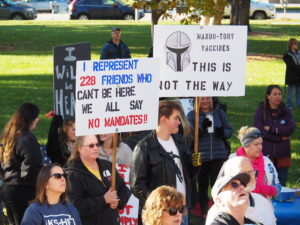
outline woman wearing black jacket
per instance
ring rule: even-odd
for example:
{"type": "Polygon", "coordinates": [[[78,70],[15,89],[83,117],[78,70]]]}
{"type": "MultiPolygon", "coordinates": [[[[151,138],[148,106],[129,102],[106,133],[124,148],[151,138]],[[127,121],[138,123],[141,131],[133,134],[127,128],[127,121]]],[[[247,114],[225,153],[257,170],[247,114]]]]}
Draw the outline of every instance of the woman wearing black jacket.
{"type": "Polygon", "coordinates": [[[83,225],[120,225],[120,220],[118,210],[123,208],[126,204],[130,196],[130,192],[126,185],[120,176],[117,173],[116,180],[116,191],[111,191],[111,174],[112,164],[108,161],[99,159],[99,144],[95,135],[91,135],[89,136],[84,136],[76,137],[69,163],[67,165],[66,172],[68,176],[68,182],[69,186],[68,197],[78,210],[83,225]]]}
{"type": "Polygon", "coordinates": [[[7,210],[9,225],[16,225],[20,224],[24,213],[30,200],[34,199],[35,193],[36,178],[42,165],[42,157],[39,144],[35,136],[31,132],[36,126],[39,119],[38,117],[39,111],[38,107],[31,103],[25,103],[21,105],[17,111],[12,117],[5,127],[0,139],[1,146],[0,151],[0,155],[2,178],[4,183],[3,188],[3,193],[4,203],[7,210]]]}
{"type": "Polygon", "coordinates": [[[295,92],[296,100],[296,105],[299,109],[300,105],[300,52],[298,49],[298,42],[295,38],[291,38],[288,42],[288,51],[284,54],[283,59],[286,65],[286,71],[285,84],[288,85],[287,102],[286,100],[287,106],[291,109],[293,106],[293,96],[295,92]]]}

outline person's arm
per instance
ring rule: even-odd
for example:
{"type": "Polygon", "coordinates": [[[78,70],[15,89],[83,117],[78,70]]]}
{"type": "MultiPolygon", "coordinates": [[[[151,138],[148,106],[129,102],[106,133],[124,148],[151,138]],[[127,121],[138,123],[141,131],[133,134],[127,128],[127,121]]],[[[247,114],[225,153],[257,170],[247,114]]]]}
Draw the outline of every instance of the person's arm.
{"type": "Polygon", "coordinates": [[[42,216],[39,212],[36,207],[33,207],[33,205],[30,205],[26,210],[22,219],[21,224],[22,225],[39,225],[43,224],[43,220],[42,216]]]}
{"type": "Polygon", "coordinates": [[[131,58],[131,54],[129,49],[127,45],[126,44],[126,48],[125,57],[127,58],[131,58]]]}
{"type": "Polygon", "coordinates": [[[285,120],[279,120],[276,127],[274,126],[270,126],[269,132],[272,134],[283,136],[289,136],[294,132],[295,126],[295,121],[290,110],[290,109],[287,108],[287,116],[284,118],[288,118],[285,120]]]}
{"type": "Polygon", "coordinates": [[[34,137],[32,133],[21,136],[17,142],[16,148],[18,148],[16,150],[23,159],[20,169],[21,171],[21,179],[28,181],[32,181],[34,186],[36,181],[39,171],[42,167],[42,153],[41,155],[40,147],[35,137],[34,137]]]}
{"type": "Polygon", "coordinates": [[[280,136],[278,135],[271,134],[270,132],[265,130],[264,128],[266,124],[265,123],[263,117],[263,111],[259,106],[254,116],[254,127],[258,128],[262,134],[263,138],[270,141],[276,142],[280,142],[281,140],[280,136]]]}
{"type": "Polygon", "coordinates": [[[104,195],[103,196],[99,196],[87,197],[85,188],[88,185],[80,178],[85,175],[79,174],[81,175],[71,173],[69,174],[68,175],[68,197],[70,201],[78,210],[81,216],[86,216],[93,215],[97,213],[105,207],[109,207],[108,206],[105,200],[104,195]]]}
{"type": "Polygon", "coordinates": [[[116,178],[117,190],[117,194],[119,198],[118,209],[123,209],[126,205],[131,195],[131,193],[129,189],[127,187],[124,181],[119,174],[120,173],[116,173],[116,178]]]}
{"type": "Polygon", "coordinates": [[[285,63],[287,67],[299,70],[300,72],[300,66],[296,64],[290,55],[286,53],[285,55],[284,53],[283,60],[285,63]]]}
{"type": "Polygon", "coordinates": [[[220,127],[215,127],[216,136],[220,137],[218,138],[226,139],[230,138],[232,135],[232,128],[229,123],[227,116],[223,110],[221,109],[219,110],[221,122],[222,126],[220,127]]]}
{"type": "Polygon", "coordinates": [[[108,51],[109,46],[106,44],[102,47],[100,59],[102,60],[106,59],[110,59],[109,54],[109,49],[108,51]]]}
{"type": "Polygon", "coordinates": [[[147,149],[147,143],[145,141],[138,143],[138,144],[135,148],[133,154],[129,177],[130,187],[133,194],[139,199],[143,201],[145,201],[150,191],[148,188],[149,187],[148,180],[149,179],[148,174],[148,170],[147,149]]]}

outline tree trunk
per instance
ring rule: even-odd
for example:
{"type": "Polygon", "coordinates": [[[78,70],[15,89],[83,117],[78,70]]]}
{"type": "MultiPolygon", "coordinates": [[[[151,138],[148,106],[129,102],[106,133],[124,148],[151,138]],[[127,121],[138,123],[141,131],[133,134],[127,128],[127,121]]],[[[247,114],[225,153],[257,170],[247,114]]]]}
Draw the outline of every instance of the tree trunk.
{"type": "Polygon", "coordinates": [[[251,30],[249,22],[250,4],[250,0],[232,0],[231,11],[230,25],[247,25],[248,27],[248,31],[250,32],[251,30]]]}
{"type": "Polygon", "coordinates": [[[154,29],[154,25],[158,24],[159,19],[161,15],[161,13],[160,13],[156,10],[152,10],[151,17],[151,35],[152,45],[153,47],[153,43],[154,29]]]}
{"type": "Polygon", "coordinates": [[[215,10],[217,13],[217,14],[214,18],[213,25],[221,25],[222,17],[223,19],[225,4],[226,6],[226,1],[222,0],[216,0],[215,10]]]}

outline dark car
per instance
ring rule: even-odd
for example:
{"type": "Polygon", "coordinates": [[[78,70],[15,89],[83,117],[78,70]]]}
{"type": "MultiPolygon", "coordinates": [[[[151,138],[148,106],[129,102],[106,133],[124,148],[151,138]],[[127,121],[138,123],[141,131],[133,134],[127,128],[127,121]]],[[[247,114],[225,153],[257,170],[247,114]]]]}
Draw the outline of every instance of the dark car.
{"type": "MultiPolygon", "coordinates": [[[[75,0],[69,5],[70,17],[72,19],[79,19],[83,20],[90,19],[122,19],[131,20],[135,18],[135,12],[133,8],[129,6],[127,6],[123,3],[113,0],[75,0]]],[[[144,12],[139,10],[139,18],[142,18],[144,16],[144,12]]]]}
{"type": "Polygon", "coordinates": [[[11,19],[16,20],[31,19],[35,19],[37,18],[37,14],[36,9],[35,9],[32,7],[23,5],[19,5],[15,3],[10,0],[0,0],[0,19],[11,19]]]}

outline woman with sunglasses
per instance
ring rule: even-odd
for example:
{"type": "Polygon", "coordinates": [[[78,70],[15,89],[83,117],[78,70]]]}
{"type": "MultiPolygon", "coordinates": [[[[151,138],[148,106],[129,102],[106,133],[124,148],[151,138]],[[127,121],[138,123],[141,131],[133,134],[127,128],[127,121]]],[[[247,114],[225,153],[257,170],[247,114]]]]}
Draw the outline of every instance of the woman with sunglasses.
{"type": "Polygon", "coordinates": [[[63,170],[59,164],[54,163],[42,168],[38,176],[36,190],[36,196],[34,202],[26,209],[21,225],[39,225],[60,224],[81,225],[81,223],[77,209],[70,203],[66,202],[66,190],[67,188],[66,175],[63,170]]]}
{"type": "Polygon", "coordinates": [[[244,126],[239,130],[238,137],[242,145],[241,147],[237,149],[237,152],[232,154],[230,157],[235,156],[241,156],[245,157],[249,159],[255,172],[256,180],[256,188],[251,192],[262,194],[265,198],[269,198],[276,195],[280,190],[280,186],[277,173],[275,168],[271,160],[267,157],[262,155],[262,147],[263,139],[261,133],[257,128],[244,126]]]}
{"type": "Polygon", "coordinates": [[[73,150],[72,151],[71,156],[67,165],[66,172],[68,175],[68,182],[69,186],[68,197],[78,210],[80,215],[81,220],[84,225],[115,225],[120,224],[118,209],[122,209],[126,204],[130,196],[130,193],[123,180],[117,173],[116,180],[116,191],[111,191],[111,183],[112,165],[109,161],[100,159],[98,158],[99,154],[99,144],[95,135],[91,135],[87,136],[82,136],[76,137],[73,150]]]}
{"type": "Polygon", "coordinates": [[[182,193],[178,192],[175,188],[168,186],[164,185],[157,188],[153,191],[151,193],[147,199],[144,208],[142,212],[142,219],[144,225],[180,225],[182,221],[183,215],[185,212],[185,200],[182,193]]]}
{"type": "Polygon", "coordinates": [[[256,111],[254,118],[254,126],[258,128],[262,134],[263,140],[263,154],[268,157],[272,160],[276,167],[281,185],[285,186],[287,178],[288,170],[291,164],[291,144],[290,137],[294,131],[295,127],[295,122],[293,118],[292,114],[290,110],[282,101],[282,93],[281,88],[277,85],[271,85],[267,87],[267,88],[264,102],[260,103],[260,104],[256,111]]]}
{"type": "Polygon", "coordinates": [[[4,204],[7,211],[8,220],[9,224],[20,225],[24,213],[29,201],[34,199],[35,193],[35,186],[38,173],[42,166],[42,155],[40,150],[40,146],[32,131],[36,126],[39,120],[38,116],[39,114],[39,108],[35,105],[31,103],[23,103],[9,121],[6,125],[0,138],[0,142],[2,145],[0,148],[0,157],[2,173],[2,178],[4,183],[2,189],[4,204]]]}
{"type": "MultiPolygon", "coordinates": [[[[113,142],[113,136],[114,134],[110,133],[112,134],[103,134],[96,136],[99,141],[100,146],[99,149],[99,158],[102,159],[112,162],[113,142]]],[[[128,145],[118,140],[117,147],[116,158],[116,162],[119,164],[125,165],[129,168],[131,163],[132,157],[132,151],[128,145]]]]}
{"type": "Polygon", "coordinates": [[[71,150],[72,150],[75,139],[75,121],[73,120],[63,120],[62,116],[60,115],[53,115],[53,110],[51,114],[51,112],[47,114],[47,117],[53,117],[50,127],[48,135],[48,140],[46,148],[48,156],[51,158],[52,162],[58,163],[62,165],[65,165],[67,161],[71,154],[71,150]]]}

